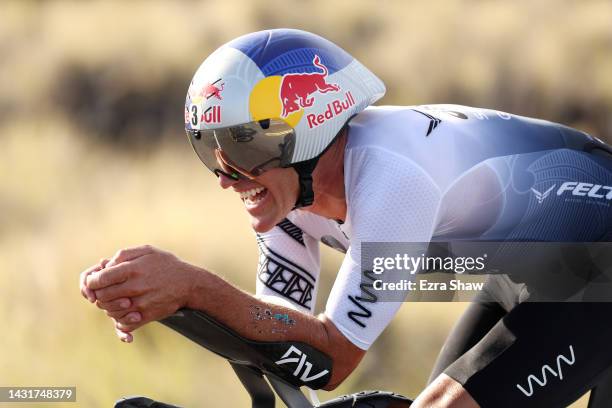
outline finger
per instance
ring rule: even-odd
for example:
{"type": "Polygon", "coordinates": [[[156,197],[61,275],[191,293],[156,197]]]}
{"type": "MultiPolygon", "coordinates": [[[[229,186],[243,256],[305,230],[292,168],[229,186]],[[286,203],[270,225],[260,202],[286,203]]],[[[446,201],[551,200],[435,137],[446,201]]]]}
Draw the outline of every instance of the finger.
{"type": "Polygon", "coordinates": [[[143,323],[134,323],[132,324],[124,323],[117,321],[116,321],[115,325],[116,329],[120,330],[124,332],[131,332],[137,329],[143,325],[143,323]]]}
{"type": "Polygon", "coordinates": [[[115,266],[108,266],[104,269],[98,272],[87,275],[86,280],[86,284],[87,288],[94,290],[102,289],[103,288],[125,282],[135,269],[135,265],[129,262],[125,262],[115,266]]]}
{"type": "Polygon", "coordinates": [[[109,302],[125,298],[133,298],[142,295],[142,288],[132,281],[129,281],[118,284],[105,287],[101,289],[95,290],[95,295],[97,299],[103,302],[109,302]]]}
{"type": "Polygon", "coordinates": [[[123,332],[117,329],[116,330],[117,336],[118,336],[120,340],[126,343],[132,343],[133,341],[133,334],[130,332],[123,332]]]}
{"type": "Polygon", "coordinates": [[[91,302],[93,302],[96,300],[94,292],[86,286],[86,282],[87,276],[104,268],[105,265],[108,260],[104,259],[97,264],[90,267],[81,273],[79,278],[80,284],[80,288],[81,294],[91,302]]]}
{"type": "Polygon", "coordinates": [[[86,287],[84,283],[82,283],[80,289],[82,296],[92,303],[96,301],[95,292],[90,289],[86,287]]]}
{"type": "Polygon", "coordinates": [[[109,262],[109,266],[117,265],[123,262],[127,262],[145,255],[153,253],[155,249],[150,245],[139,246],[130,248],[122,249],[117,252],[109,262]]]}
{"type": "Polygon", "coordinates": [[[132,306],[132,301],[128,298],[121,298],[106,302],[99,300],[96,301],[96,306],[101,309],[105,310],[109,312],[124,311],[132,306]]]}
{"type": "Polygon", "coordinates": [[[87,276],[100,268],[100,265],[94,265],[84,271],[80,273],[79,279],[79,283],[81,294],[91,302],[95,300],[95,296],[92,291],[87,288],[85,284],[87,276]]]}
{"type": "Polygon", "coordinates": [[[116,328],[115,327],[115,331],[117,336],[120,340],[124,342],[129,343],[133,342],[133,337],[132,333],[128,332],[124,332],[116,328]]]}
{"type": "Polygon", "coordinates": [[[114,319],[119,323],[121,323],[125,325],[132,325],[138,323],[142,321],[142,316],[141,312],[133,311],[120,318],[114,319]]]}
{"type": "Polygon", "coordinates": [[[106,311],[106,315],[111,318],[116,320],[124,318],[128,313],[133,312],[129,310],[125,311],[113,311],[115,312],[106,311]]]}

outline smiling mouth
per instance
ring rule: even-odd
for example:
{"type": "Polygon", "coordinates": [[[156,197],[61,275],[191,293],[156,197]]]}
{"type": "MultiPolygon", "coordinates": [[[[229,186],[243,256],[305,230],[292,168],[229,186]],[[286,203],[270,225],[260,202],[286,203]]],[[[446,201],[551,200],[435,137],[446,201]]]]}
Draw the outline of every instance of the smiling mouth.
{"type": "Polygon", "coordinates": [[[251,189],[246,191],[240,192],[240,198],[247,204],[252,205],[256,204],[264,198],[268,190],[264,187],[256,187],[258,188],[251,189]]]}

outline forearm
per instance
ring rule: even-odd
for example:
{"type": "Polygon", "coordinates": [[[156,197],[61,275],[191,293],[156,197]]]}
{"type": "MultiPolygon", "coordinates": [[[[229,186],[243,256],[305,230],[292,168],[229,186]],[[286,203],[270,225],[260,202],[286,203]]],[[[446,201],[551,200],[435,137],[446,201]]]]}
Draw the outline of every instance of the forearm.
{"type": "Polygon", "coordinates": [[[242,336],[251,339],[261,341],[304,341],[319,349],[326,348],[328,339],[320,321],[314,316],[265,302],[229,283],[219,276],[203,269],[191,266],[195,269],[193,284],[186,306],[190,308],[202,311],[242,336]]]}
{"type": "Polygon", "coordinates": [[[245,338],[258,341],[296,341],[305,343],[328,355],[333,361],[332,377],[326,389],[333,389],[354,369],[365,352],[351,344],[323,314],[318,317],[281,306],[265,302],[244,291],[237,288],[220,277],[203,269],[191,265],[193,278],[193,285],[185,306],[205,313],[245,338]]]}

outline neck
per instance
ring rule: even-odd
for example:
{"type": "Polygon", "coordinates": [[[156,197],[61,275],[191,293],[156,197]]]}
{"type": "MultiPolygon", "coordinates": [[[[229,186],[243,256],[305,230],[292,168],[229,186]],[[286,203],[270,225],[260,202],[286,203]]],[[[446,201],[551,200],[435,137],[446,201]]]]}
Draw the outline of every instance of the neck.
{"type": "Polygon", "coordinates": [[[348,130],[345,128],[332,144],[321,157],[313,174],[314,203],[310,206],[303,209],[305,210],[327,218],[345,221],[347,208],[346,206],[344,182],[344,154],[348,130]]]}

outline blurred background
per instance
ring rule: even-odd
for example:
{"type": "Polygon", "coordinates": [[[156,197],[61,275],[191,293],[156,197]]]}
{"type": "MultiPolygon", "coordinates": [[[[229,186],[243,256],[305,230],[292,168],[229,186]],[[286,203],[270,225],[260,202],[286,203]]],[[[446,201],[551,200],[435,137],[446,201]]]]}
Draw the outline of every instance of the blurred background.
{"type": "MultiPolygon", "coordinates": [[[[237,194],[222,191],[192,152],[182,131],[184,96],[195,69],[212,50],[238,35],[265,28],[294,27],[316,32],[343,46],[383,79],[389,91],[380,104],[456,103],[496,109],[560,122],[612,141],[612,3],[608,1],[502,1],[452,0],[426,2],[345,0],[333,1],[78,1],[5,1],[0,2],[0,349],[0,386],[77,386],[78,403],[65,406],[108,407],[121,395],[141,394],[188,407],[248,406],[248,397],[225,362],[155,323],[137,331],[133,345],[121,344],[104,314],[81,298],[78,289],[79,272],[123,247],[149,243],[171,251],[187,261],[212,269],[246,290],[254,291],[257,256],[254,237],[237,194]]],[[[333,393],[319,393],[321,400],[366,388],[391,389],[413,397],[422,389],[444,337],[466,305],[459,303],[406,304],[351,378],[333,393]]],[[[324,250],[324,280],[318,303],[323,305],[342,257],[324,250]]],[[[585,407],[584,400],[573,407],[585,407]]]]}

